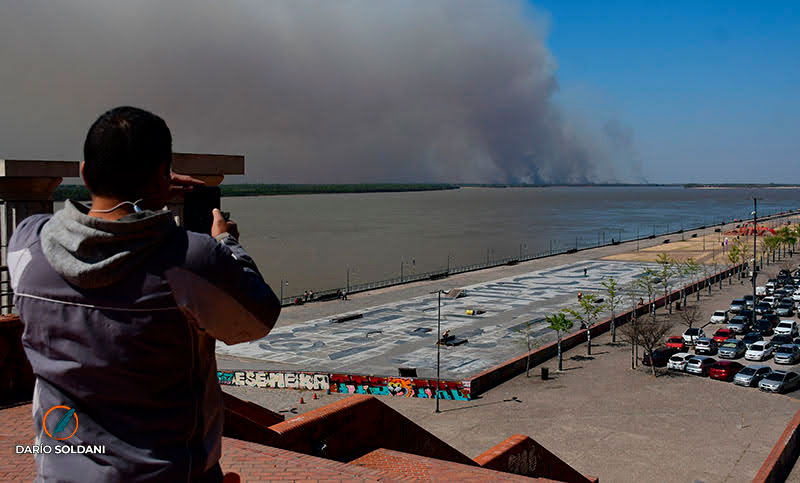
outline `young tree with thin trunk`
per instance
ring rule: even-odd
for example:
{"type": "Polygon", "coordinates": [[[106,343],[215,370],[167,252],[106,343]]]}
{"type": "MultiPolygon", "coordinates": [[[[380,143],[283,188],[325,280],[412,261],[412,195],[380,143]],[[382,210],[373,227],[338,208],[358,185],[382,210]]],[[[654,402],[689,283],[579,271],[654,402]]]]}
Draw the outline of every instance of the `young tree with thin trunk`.
{"type": "Polygon", "coordinates": [[[608,299],[606,305],[611,311],[611,325],[612,343],[616,343],[616,308],[620,306],[623,300],[623,298],[620,292],[617,281],[613,276],[609,276],[602,281],[601,283],[604,287],[608,296],[608,299]]]}
{"type": "Polygon", "coordinates": [[[626,293],[630,300],[631,306],[631,317],[629,325],[634,337],[625,337],[623,333],[623,341],[631,343],[631,368],[635,370],[637,363],[637,358],[636,339],[635,335],[637,320],[637,309],[643,305],[643,301],[638,290],[638,285],[634,282],[627,288],[626,293]]]}
{"type": "Polygon", "coordinates": [[[522,341],[525,345],[527,349],[526,364],[526,377],[530,377],[529,373],[531,352],[541,345],[541,338],[535,338],[533,335],[535,331],[533,329],[533,320],[528,319],[523,327],[516,331],[524,336],[524,340],[522,341]]]}
{"type": "Polygon", "coordinates": [[[654,319],[646,318],[638,322],[635,331],[629,324],[622,327],[623,336],[627,339],[635,341],[639,345],[641,345],[647,354],[651,362],[651,367],[653,376],[657,376],[653,359],[653,354],[654,350],[664,345],[665,338],[672,330],[672,324],[669,320],[663,321],[658,321],[654,319]]]}
{"type": "Polygon", "coordinates": [[[584,294],[579,301],[579,306],[578,310],[569,308],[563,310],[577,321],[581,323],[581,328],[587,329],[587,355],[591,355],[591,328],[597,323],[599,314],[605,309],[605,304],[598,303],[598,297],[593,294],[584,294]]]}
{"type": "Polygon", "coordinates": [[[573,322],[562,312],[560,312],[546,317],[545,319],[549,324],[549,328],[557,332],[557,342],[558,364],[558,371],[563,371],[562,360],[562,351],[561,349],[562,333],[567,333],[573,328],[573,322]]]}
{"type": "Polygon", "coordinates": [[[668,306],[669,313],[672,313],[672,302],[669,296],[669,290],[676,275],[676,261],[666,253],[662,253],[657,256],[657,261],[659,268],[657,273],[660,280],[660,284],[663,290],[665,302],[668,306]]]}
{"type": "Polygon", "coordinates": [[[638,289],[648,296],[649,311],[651,312],[653,318],[655,319],[655,311],[654,300],[657,288],[656,284],[658,283],[658,275],[652,268],[645,268],[635,281],[635,284],[638,289]]]}
{"type": "MultiPolygon", "coordinates": [[[[693,286],[699,291],[699,287],[696,286],[699,273],[701,269],[698,263],[694,258],[690,257],[686,261],[679,265],[680,269],[681,275],[688,277],[693,286]]],[[[687,294],[685,288],[683,290],[683,299],[684,307],[687,303],[687,294]]]]}

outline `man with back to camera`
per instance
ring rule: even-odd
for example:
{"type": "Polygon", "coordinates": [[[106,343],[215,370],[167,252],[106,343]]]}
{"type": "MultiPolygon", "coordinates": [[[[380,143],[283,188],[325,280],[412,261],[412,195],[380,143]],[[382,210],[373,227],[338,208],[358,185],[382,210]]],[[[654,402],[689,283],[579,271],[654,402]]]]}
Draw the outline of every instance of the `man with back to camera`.
{"type": "Polygon", "coordinates": [[[105,454],[35,454],[39,480],[78,481],[221,481],[220,457],[223,408],[216,372],[215,339],[231,344],[262,338],[273,328],[280,311],[279,301],[237,239],[236,225],[215,209],[211,235],[188,232],[175,224],[172,213],[161,209],[174,191],[187,190],[202,181],[171,173],[171,134],[165,122],[154,114],[132,107],[118,107],[101,115],[88,131],[80,173],[93,198],[91,208],[69,199],[56,215],[35,215],[20,222],[9,243],[8,255],[15,305],[25,325],[22,342],[37,378],[32,403],[37,445],[105,445],[105,454]],[[58,405],[76,409],[77,433],[63,441],[51,439],[42,423],[47,410],[58,405]]]}

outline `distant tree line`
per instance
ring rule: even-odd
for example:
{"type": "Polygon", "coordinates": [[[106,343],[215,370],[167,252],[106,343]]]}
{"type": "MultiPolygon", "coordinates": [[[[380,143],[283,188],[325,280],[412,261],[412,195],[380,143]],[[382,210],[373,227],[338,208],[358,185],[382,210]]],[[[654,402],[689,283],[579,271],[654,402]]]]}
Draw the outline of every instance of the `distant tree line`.
{"type": "MultiPolygon", "coordinates": [[[[456,189],[460,186],[449,184],[401,184],[384,183],[380,184],[240,184],[220,185],[222,197],[308,194],[357,193],[422,191],[456,189]]],[[[69,199],[84,201],[90,199],[88,191],[83,185],[60,185],[54,193],[54,201],[62,201],[69,199]]]]}

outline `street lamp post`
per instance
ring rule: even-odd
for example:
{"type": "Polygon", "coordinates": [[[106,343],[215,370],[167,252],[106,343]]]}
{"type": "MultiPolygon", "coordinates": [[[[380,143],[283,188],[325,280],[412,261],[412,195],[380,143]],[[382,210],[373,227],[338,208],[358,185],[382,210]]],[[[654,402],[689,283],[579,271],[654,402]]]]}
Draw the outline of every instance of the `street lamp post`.
{"type": "Polygon", "coordinates": [[[285,280],[281,279],[280,284],[280,300],[281,306],[283,303],[283,292],[284,282],[287,287],[288,285],[288,281],[283,281],[285,280]]]}
{"type": "Polygon", "coordinates": [[[437,339],[436,343],[437,349],[437,359],[436,386],[434,392],[434,397],[436,401],[436,407],[435,412],[440,413],[439,393],[440,385],[440,359],[441,337],[441,299],[442,289],[439,289],[432,293],[437,293],[438,298],[437,321],[437,339]]]}

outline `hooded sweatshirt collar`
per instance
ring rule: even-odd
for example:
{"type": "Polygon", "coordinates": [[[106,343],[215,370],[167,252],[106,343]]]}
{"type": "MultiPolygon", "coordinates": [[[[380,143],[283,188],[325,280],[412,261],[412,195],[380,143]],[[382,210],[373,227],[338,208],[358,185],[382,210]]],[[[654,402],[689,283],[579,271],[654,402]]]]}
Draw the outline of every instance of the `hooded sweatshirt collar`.
{"type": "Polygon", "coordinates": [[[88,216],[89,208],[81,203],[67,199],[63,209],[59,211],[42,227],[41,238],[43,253],[53,269],[69,282],[82,288],[99,288],[113,284],[123,279],[136,269],[162,245],[169,234],[177,228],[171,211],[144,211],[126,216],[114,221],[88,216]]]}

